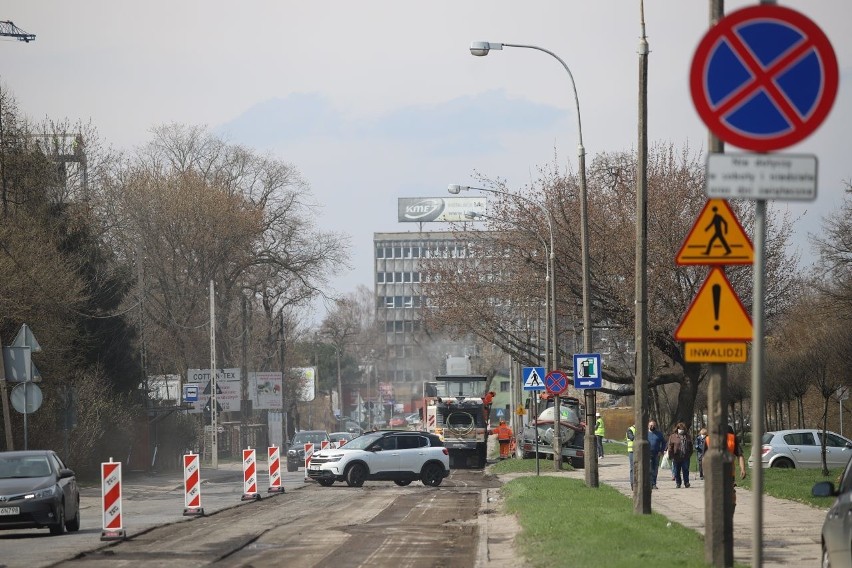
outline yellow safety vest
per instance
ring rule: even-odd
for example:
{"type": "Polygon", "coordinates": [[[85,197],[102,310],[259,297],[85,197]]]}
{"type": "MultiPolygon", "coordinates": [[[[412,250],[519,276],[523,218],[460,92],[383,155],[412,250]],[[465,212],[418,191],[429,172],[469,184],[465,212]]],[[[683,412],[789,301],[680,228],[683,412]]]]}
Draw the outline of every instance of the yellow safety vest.
{"type": "MultiPolygon", "coordinates": [[[[633,452],[633,450],[634,440],[629,440],[631,439],[627,438],[627,451],[629,452],[633,452]]],[[[635,426],[631,426],[627,429],[633,433],[634,438],[635,440],[636,430],[635,426]]]]}

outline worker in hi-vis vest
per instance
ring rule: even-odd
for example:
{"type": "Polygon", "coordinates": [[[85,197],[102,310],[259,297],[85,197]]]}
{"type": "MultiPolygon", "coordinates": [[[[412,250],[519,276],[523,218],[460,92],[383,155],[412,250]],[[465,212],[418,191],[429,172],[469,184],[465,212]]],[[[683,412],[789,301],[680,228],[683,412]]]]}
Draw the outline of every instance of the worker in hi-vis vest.
{"type": "Polygon", "coordinates": [[[636,431],[635,425],[631,425],[627,430],[626,434],[627,446],[627,451],[629,466],[629,477],[631,489],[632,490],[634,486],[634,443],[636,431]]]}
{"type": "MultiPolygon", "coordinates": [[[[746,461],[742,449],[731,425],[728,424],[726,438],[726,450],[733,458],[738,463],[740,472],[740,478],[745,480],[746,474],[746,461]]],[[[711,448],[711,436],[705,437],[705,452],[711,448]]],[[[734,488],[733,494],[733,506],[736,507],[736,492],[734,488]]],[[[736,481],[736,471],[732,469],[732,473],[736,481]]],[[[738,484],[734,480],[734,487],[738,484]]]]}
{"type": "Polygon", "coordinates": [[[596,440],[597,455],[599,460],[604,457],[603,445],[603,441],[605,434],[605,426],[604,421],[600,413],[596,413],[596,420],[594,433],[596,440]]]}
{"type": "Polygon", "coordinates": [[[500,458],[504,459],[509,457],[510,443],[513,435],[513,431],[506,423],[505,419],[501,418],[497,427],[491,431],[492,433],[497,436],[500,450],[500,458]]]}

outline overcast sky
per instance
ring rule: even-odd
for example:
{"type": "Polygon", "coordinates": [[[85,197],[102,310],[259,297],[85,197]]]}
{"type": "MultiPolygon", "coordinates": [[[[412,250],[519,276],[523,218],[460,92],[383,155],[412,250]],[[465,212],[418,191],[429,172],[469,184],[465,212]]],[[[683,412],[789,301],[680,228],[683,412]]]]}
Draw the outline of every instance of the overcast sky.
{"type": "MultiPolygon", "coordinates": [[[[6,0],[0,15],[38,38],[29,44],[1,38],[0,81],[15,95],[22,111],[31,117],[93,121],[105,143],[128,150],[149,140],[151,126],[172,122],[206,126],[233,141],[272,153],[298,167],[313,190],[319,227],[348,233],[352,244],[352,270],[341,268],[334,279],[336,292],[349,292],[358,284],[373,285],[372,233],[416,230],[417,225],[397,223],[397,197],[446,196],[447,183],[474,184],[474,172],[505,179],[512,188],[528,183],[539,167],[557,159],[563,170],[577,167],[576,111],[567,73],[555,59],[534,50],[509,48],[473,58],[467,49],[472,40],[539,45],[559,55],[571,69],[578,90],[587,162],[600,152],[628,151],[636,147],[639,0],[471,1],[261,1],[89,0],[85,2],[6,0]]],[[[708,0],[645,0],[645,14],[649,48],[649,140],[705,150],[707,133],[691,102],[687,80],[693,53],[708,25],[708,0]]],[[[819,188],[816,202],[788,205],[800,219],[795,239],[807,258],[807,233],[819,231],[822,217],[842,199],[842,181],[852,179],[852,33],[852,3],[848,0],[798,0],[778,2],[811,17],[832,41],[840,67],[840,85],[834,108],[821,128],[803,142],[783,152],[817,154],[819,161],[819,188]]],[[[727,13],[756,2],[726,0],[727,13]]]]}

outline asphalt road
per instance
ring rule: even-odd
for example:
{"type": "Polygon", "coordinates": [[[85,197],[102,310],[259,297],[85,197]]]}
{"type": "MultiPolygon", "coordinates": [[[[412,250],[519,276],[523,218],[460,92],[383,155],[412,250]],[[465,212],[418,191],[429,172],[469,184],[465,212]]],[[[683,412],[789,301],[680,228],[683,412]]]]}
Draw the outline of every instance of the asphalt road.
{"type": "MultiPolygon", "coordinates": [[[[202,504],[206,514],[202,517],[183,517],[182,481],[178,476],[124,480],[122,508],[127,539],[121,541],[101,542],[100,488],[84,489],[81,531],[54,537],[46,531],[0,531],[1,566],[36,568],[46,566],[174,566],[177,561],[182,566],[279,566],[283,564],[296,567],[329,566],[411,567],[474,566],[476,559],[479,533],[477,516],[483,490],[500,485],[481,471],[456,471],[438,488],[425,487],[417,481],[404,488],[388,482],[367,482],[363,488],[350,488],[341,483],[327,489],[305,481],[302,471],[282,474],[287,494],[262,494],[259,501],[242,501],[242,473],[236,469],[202,470],[202,504]]],[[[266,492],[264,472],[260,472],[260,491],[266,492]]]]}

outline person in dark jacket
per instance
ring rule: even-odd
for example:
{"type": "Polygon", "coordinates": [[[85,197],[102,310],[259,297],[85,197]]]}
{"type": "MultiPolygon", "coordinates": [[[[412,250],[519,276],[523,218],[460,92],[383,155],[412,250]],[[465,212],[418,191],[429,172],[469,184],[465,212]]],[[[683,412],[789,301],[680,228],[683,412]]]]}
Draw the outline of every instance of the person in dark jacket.
{"type": "Polygon", "coordinates": [[[656,420],[650,420],[648,424],[648,438],[650,461],[651,470],[650,474],[652,489],[657,489],[657,478],[659,462],[666,449],[666,440],[662,433],[658,430],[656,420]]]}
{"type": "Polygon", "coordinates": [[[695,439],[695,445],[694,443],[697,458],[699,477],[702,481],[704,479],[703,464],[703,458],[705,453],[706,447],[705,441],[707,437],[708,431],[706,428],[701,428],[698,435],[695,439]]]}
{"type": "Polygon", "coordinates": [[[676,487],[680,488],[683,484],[686,488],[690,488],[689,477],[689,471],[690,461],[693,450],[693,442],[683,422],[678,422],[675,431],[670,436],[668,442],[668,455],[674,464],[675,472],[675,479],[676,487]]]}

